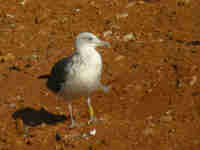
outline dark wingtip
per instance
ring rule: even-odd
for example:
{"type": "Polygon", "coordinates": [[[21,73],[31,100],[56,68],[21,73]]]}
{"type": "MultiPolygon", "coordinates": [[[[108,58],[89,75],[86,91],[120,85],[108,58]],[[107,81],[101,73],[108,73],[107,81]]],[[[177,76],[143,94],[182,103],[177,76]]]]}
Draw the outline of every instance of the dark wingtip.
{"type": "Polygon", "coordinates": [[[44,75],[42,75],[37,78],[39,79],[49,79],[50,77],[50,75],[48,74],[44,75]]]}

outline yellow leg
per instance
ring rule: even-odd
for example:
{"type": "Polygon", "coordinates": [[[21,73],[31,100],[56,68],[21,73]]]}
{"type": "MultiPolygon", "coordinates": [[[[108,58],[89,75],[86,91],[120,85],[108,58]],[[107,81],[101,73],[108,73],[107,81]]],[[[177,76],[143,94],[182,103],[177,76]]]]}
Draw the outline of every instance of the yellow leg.
{"type": "Polygon", "coordinates": [[[94,111],[92,106],[90,105],[88,106],[89,108],[90,119],[94,119],[94,111]]]}
{"type": "Polygon", "coordinates": [[[95,120],[94,115],[94,111],[90,101],[90,98],[88,96],[88,101],[87,99],[89,109],[90,119],[88,123],[89,123],[95,120]]]}

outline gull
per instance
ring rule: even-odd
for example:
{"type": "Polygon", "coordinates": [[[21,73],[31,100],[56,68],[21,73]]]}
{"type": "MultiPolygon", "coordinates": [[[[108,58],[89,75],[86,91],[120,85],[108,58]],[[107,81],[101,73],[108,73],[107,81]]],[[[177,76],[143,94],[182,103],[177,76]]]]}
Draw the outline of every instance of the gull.
{"type": "Polygon", "coordinates": [[[71,121],[70,129],[76,127],[75,121],[73,117],[72,108],[72,101],[80,99],[80,97],[84,97],[87,99],[87,103],[89,108],[90,120],[87,122],[89,123],[95,120],[93,107],[92,106],[90,97],[92,93],[96,91],[101,90],[108,93],[109,88],[101,83],[102,63],[102,59],[100,54],[96,51],[96,47],[103,46],[110,46],[109,42],[103,41],[93,34],[88,32],[82,32],[76,37],[74,45],[75,50],[71,57],[65,57],[57,62],[53,67],[47,82],[47,87],[56,93],[60,97],[68,102],[68,107],[70,115],[71,121]]]}

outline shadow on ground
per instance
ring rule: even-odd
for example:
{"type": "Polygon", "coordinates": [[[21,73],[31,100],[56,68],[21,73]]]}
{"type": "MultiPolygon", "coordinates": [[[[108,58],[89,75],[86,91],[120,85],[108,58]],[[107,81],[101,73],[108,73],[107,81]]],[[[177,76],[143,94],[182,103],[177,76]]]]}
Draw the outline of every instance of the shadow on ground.
{"type": "Polygon", "coordinates": [[[55,124],[61,122],[65,122],[63,121],[68,120],[66,119],[68,118],[63,115],[55,115],[47,111],[43,108],[39,109],[41,110],[36,110],[32,108],[27,107],[27,108],[20,109],[15,112],[12,114],[12,118],[16,120],[19,119],[21,119],[25,125],[32,126],[37,126],[43,123],[48,124],[55,124]]]}
{"type": "Polygon", "coordinates": [[[42,75],[37,78],[40,79],[47,79],[46,86],[48,89],[55,93],[58,93],[59,92],[64,81],[65,80],[61,80],[65,77],[62,76],[62,74],[58,77],[54,76],[56,75],[52,76],[54,75],[44,74],[46,75],[42,75]]]}

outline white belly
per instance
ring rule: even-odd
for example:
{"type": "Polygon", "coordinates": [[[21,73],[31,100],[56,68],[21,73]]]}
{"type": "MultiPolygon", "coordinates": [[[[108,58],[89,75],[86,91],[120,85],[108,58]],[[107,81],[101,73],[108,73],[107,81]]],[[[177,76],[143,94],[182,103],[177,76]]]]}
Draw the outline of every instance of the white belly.
{"type": "Polygon", "coordinates": [[[82,96],[87,96],[93,91],[97,90],[99,86],[100,82],[101,73],[102,69],[102,64],[101,57],[98,52],[95,51],[92,55],[91,57],[86,55],[84,56],[82,56],[80,60],[85,60],[81,62],[73,65],[70,73],[71,79],[72,80],[67,80],[64,85],[62,90],[63,94],[62,95],[67,99],[73,99],[78,98],[82,96]]]}

